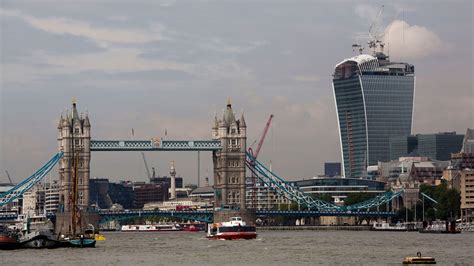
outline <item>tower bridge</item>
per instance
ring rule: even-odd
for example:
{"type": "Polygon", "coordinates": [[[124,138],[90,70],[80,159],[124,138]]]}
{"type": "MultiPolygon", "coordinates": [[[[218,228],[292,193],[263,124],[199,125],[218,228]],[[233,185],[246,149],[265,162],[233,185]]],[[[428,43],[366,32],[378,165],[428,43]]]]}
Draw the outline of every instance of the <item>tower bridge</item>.
{"type": "MultiPolygon", "coordinates": [[[[58,153],[47,163],[31,176],[20,183],[12,189],[0,195],[0,207],[20,196],[43,178],[53,167],[57,162],[59,166],[60,198],[60,207],[56,220],[56,224],[61,223],[62,233],[70,227],[71,200],[75,199],[79,210],[87,210],[89,201],[89,185],[91,152],[156,151],[207,151],[212,152],[215,199],[215,205],[216,209],[222,208],[238,210],[242,216],[251,211],[246,209],[246,187],[245,182],[247,169],[257,176],[262,182],[280,195],[303,206],[307,211],[290,212],[270,211],[256,211],[257,215],[308,216],[320,216],[324,215],[339,216],[394,216],[393,212],[369,212],[371,208],[386,204],[403,192],[387,192],[367,201],[351,206],[340,206],[310,197],[274,173],[254,158],[252,154],[247,152],[247,127],[243,113],[237,120],[229,101],[221,118],[215,117],[212,127],[211,138],[204,140],[169,140],[161,139],[139,140],[95,140],[91,138],[91,125],[88,115],[79,115],[75,101],[73,102],[71,112],[60,116],[58,127],[58,153]]],[[[223,219],[218,213],[195,213],[161,212],[147,213],[143,212],[120,213],[100,212],[101,219],[149,214],[168,216],[172,214],[176,217],[193,216],[196,220],[223,219]]],[[[80,219],[90,220],[87,215],[83,215],[80,219]]],[[[95,217],[96,223],[100,217],[95,217]]]]}

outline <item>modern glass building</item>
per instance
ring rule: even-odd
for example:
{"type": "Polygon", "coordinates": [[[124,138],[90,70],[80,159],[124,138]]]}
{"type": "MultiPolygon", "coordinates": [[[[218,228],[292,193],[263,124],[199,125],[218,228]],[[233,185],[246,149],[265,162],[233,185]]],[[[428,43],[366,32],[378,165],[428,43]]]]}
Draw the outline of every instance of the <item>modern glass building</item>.
{"type": "Polygon", "coordinates": [[[445,133],[431,134],[420,134],[416,136],[418,140],[418,152],[421,156],[425,156],[437,160],[450,160],[451,156],[451,153],[457,153],[461,151],[463,143],[464,138],[464,134],[456,134],[456,132],[443,132],[445,133]]]}
{"type": "Polygon", "coordinates": [[[340,137],[340,142],[342,158],[342,172],[344,177],[359,177],[363,175],[367,166],[375,164],[379,161],[386,161],[390,160],[389,137],[411,135],[415,83],[414,66],[406,63],[400,63],[390,62],[387,55],[376,52],[374,56],[363,54],[347,59],[336,65],[333,77],[333,88],[336,106],[340,137]]]}
{"type": "Polygon", "coordinates": [[[342,200],[351,194],[364,192],[367,193],[374,193],[374,198],[376,194],[384,193],[385,182],[364,179],[354,178],[328,177],[321,178],[316,178],[296,181],[292,181],[291,184],[298,187],[299,189],[307,194],[319,197],[324,194],[327,194],[336,199],[342,200]]]}
{"type": "Polygon", "coordinates": [[[398,136],[389,138],[390,156],[390,160],[397,160],[401,157],[409,156],[413,155],[418,156],[428,157],[434,160],[439,160],[443,161],[450,160],[452,153],[457,153],[461,150],[463,143],[464,135],[460,134],[456,134],[456,132],[441,132],[443,133],[431,134],[418,134],[415,136],[398,136]]]}
{"type": "Polygon", "coordinates": [[[417,150],[418,144],[418,138],[415,136],[394,136],[396,137],[391,137],[389,138],[390,160],[397,160],[401,157],[404,157],[409,155],[413,152],[417,150]]]}
{"type": "Polygon", "coordinates": [[[328,177],[342,176],[341,175],[341,163],[337,162],[328,162],[324,163],[324,175],[328,177]]]}

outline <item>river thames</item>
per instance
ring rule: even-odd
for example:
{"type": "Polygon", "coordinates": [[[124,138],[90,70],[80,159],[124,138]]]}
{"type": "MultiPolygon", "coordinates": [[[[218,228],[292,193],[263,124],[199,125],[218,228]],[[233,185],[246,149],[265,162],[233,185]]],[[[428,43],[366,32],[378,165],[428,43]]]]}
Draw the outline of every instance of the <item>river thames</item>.
{"type": "Polygon", "coordinates": [[[257,240],[240,240],[234,241],[208,240],[202,232],[196,233],[182,232],[132,233],[110,232],[105,234],[108,240],[98,242],[96,248],[75,249],[69,248],[46,250],[26,250],[0,251],[1,265],[140,265],[310,265],[321,264],[332,265],[336,264],[345,265],[400,265],[405,256],[415,256],[418,251],[426,255],[435,257],[439,265],[474,265],[474,233],[465,233],[453,235],[437,234],[422,234],[415,232],[332,231],[260,231],[257,240]]]}

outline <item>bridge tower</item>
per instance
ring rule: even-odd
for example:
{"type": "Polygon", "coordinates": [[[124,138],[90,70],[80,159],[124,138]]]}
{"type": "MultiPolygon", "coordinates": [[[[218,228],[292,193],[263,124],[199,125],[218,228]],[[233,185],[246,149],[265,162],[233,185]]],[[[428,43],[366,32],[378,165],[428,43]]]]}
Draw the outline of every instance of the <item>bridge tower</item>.
{"type": "MultiPolygon", "coordinates": [[[[78,211],[82,212],[86,212],[89,204],[90,155],[91,125],[87,114],[84,116],[78,113],[75,100],[73,100],[71,112],[67,111],[66,116],[61,115],[59,120],[58,129],[58,150],[64,152],[64,156],[59,163],[59,208],[57,217],[56,230],[66,234],[71,233],[71,220],[72,205],[73,195],[73,177],[75,158],[77,163],[77,202],[78,211]]],[[[78,223],[80,225],[88,223],[87,218],[88,215],[85,213],[80,215],[81,219],[78,223]]]]}
{"type": "Polygon", "coordinates": [[[78,113],[75,101],[73,101],[71,113],[68,112],[65,118],[61,115],[58,127],[58,149],[64,152],[64,155],[60,162],[59,172],[60,190],[60,205],[66,212],[70,210],[70,203],[73,184],[72,178],[74,163],[74,152],[78,157],[77,173],[78,183],[78,193],[77,202],[79,209],[86,209],[89,203],[89,189],[90,167],[90,152],[91,126],[87,113],[84,117],[78,113]]]}
{"type": "Polygon", "coordinates": [[[235,209],[246,210],[246,190],[245,181],[246,167],[245,163],[246,157],[246,149],[247,129],[243,113],[238,121],[236,118],[229,99],[226,109],[223,114],[222,119],[218,119],[216,114],[212,131],[212,138],[217,139],[221,141],[222,150],[213,152],[215,201],[214,206],[218,208],[223,207],[229,207],[235,209]]]}

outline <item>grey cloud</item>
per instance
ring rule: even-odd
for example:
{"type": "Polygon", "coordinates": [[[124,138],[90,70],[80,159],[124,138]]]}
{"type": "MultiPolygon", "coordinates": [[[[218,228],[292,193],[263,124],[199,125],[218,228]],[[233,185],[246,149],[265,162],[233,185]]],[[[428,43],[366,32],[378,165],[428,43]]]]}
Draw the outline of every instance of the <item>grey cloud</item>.
{"type": "Polygon", "coordinates": [[[38,31],[20,19],[16,18],[0,16],[0,22],[2,33],[7,39],[3,39],[0,44],[2,57],[2,62],[13,61],[29,61],[28,59],[36,51],[52,54],[71,54],[92,53],[104,51],[105,50],[89,40],[68,34],[64,34],[60,35],[47,33],[43,31],[38,31]]]}
{"type": "MultiPolygon", "coordinates": [[[[275,113],[274,125],[261,154],[261,160],[266,163],[272,160],[274,169],[286,179],[307,178],[321,173],[324,161],[338,161],[340,155],[335,108],[331,85],[331,75],[335,64],[352,55],[351,46],[353,32],[368,31],[368,21],[355,15],[354,10],[359,3],[310,1],[294,2],[258,1],[177,2],[165,7],[149,2],[118,2],[113,5],[93,2],[33,2],[3,1],[4,7],[18,10],[38,18],[64,18],[88,23],[91,27],[108,28],[145,29],[151,25],[163,25],[162,33],[165,38],[146,42],[113,43],[106,51],[97,51],[83,38],[54,34],[43,37],[72,39],[74,43],[57,41],[60,47],[52,46],[54,56],[35,56],[32,60],[16,62],[18,80],[12,81],[12,71],[3,71],[5,78],[0,85],[2,124],[0,135],[0,173],[6,168],[14,170],[18,179],[26,176],[55,151],[56,123],[60,111],[69,106],[71,97],[77,96],[81,110],[89,109],[94,138],[129,138],[132,126],[139,138],[163,135],[165,127],[171,137],[209,138],[213,116],[224,108],[227,97],[231,97],[236,112],[245,111],[250,143],[259,135],[269,114],[275,113]],[[27,79],[20,77],[25,73],[39,78],[27,79]],[[22,132],[34,132],[34,136],[30,138],[22,132]]],[[[439,36],[441,40],[457,44],[456,48],[434,57],[422,57],[409,60],[416,66],[417,80],[415,111],[415,132],[431,132],[437,129],[463,131],[472,121],[469,101],[472,97],[472,3],[459,1],[454,4],[433,2],[426,9],[426,2],[410,2],[411,11],[405,10],[405,20],[411,25],[422,25],[439,36]]],[[[116,180],[126,178],[140,180],[145,174],[139,154],[93,154],[92,174],[116,180]]],[[[149,153],[150,163],[158,167],[160,175],[167,172],[169,160],[176,159],[179,173],[195,182],[195,154],[181,153],[149,153]]],[[[23,52],[30,52],[31,46],[24,46],[10,31],[1,42],[3,46],[20,47],[23,52]]],[[[41,37],[38,32],[25,34],[25,41],[33,44],[41,37]]],[[[202,155],[203,169],[211,169],[210,155],[202,155]]]]}

